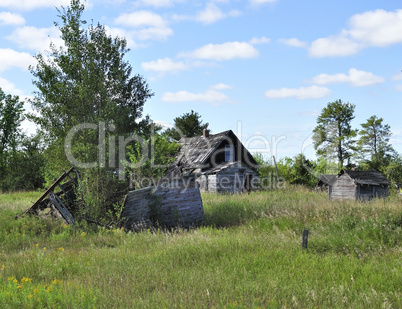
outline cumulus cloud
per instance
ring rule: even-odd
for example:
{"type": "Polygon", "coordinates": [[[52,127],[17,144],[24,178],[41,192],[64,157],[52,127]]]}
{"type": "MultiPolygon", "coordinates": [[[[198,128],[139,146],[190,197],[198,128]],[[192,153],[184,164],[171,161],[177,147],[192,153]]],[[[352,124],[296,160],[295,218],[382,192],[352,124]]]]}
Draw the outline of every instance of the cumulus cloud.
{"type": "Polygon", "coordinates": [[[161,59],[157,59],[156,61],[144,62],[140,66],[146,71],[152,71],[162,73],[167,73],[165,72],[173,73],[186,70],[190,67],[188,65],[181,61],[174,61],[170,58],[166,57],[161,59]]]}
{"type": "Polygon", "coordinates": [[[252,5],[259,5],[267,3],[272,3],[277,1],[275,0],[249,0],[252,5]]]}
{"type": "Polygon", "coordinates": [[[223,83],[219,83],[215,85],[212,85],[211,87],[212,89],[221,90],[225,90],[230,89],[233,87],[231,86],[223,83]]]}
{"type": "Polygon", "coordinates": [[[131,27],[165,27],[166,24],[162,17],[154,12],[141,10],[142,11],[137,11],[130,13],[121,15],[115,19],[115,23],[118,24],[131,27]]]}
{"type": "Polygon", "coordinates": [[[402,73],[398,73],[398,74],[393,75],[391,79],[394,81],[397,81],[402,80],[402,73]]]}
{"type": "Polygon", "coordinates": [[[221,10],[215,3],[209,2],[203,10],[198,12],[195,16],[187,15],[178,15],[176,14],[171,17],[177,21],[188,20],[192,20],[200,22],[206,24],[212,24],[220,20],[224,19],[228,17],[236,17],[242,14],[239,10],[232,10],[226,13],[221,10]]]}
{"type": "Polygon", "coordinates": [[[255,37],[251,39],[249,43],[253,45],[258,44],[262,44],[271,42],[270,41],[270,39],[265,37],[264,35],[263,37],[257,38],[259,37],[255,37]]]}
{"type": "Polygon", "coordinates": [[[115,19],[115,23],[121,25],[133,28],[130,32],[133,37],[142,40],[164,40],[168,37],[173,34],[173,30],[167,26],[167,22],[160,15],[150,11],[141,10],[130,13],[121,15],[115,19]]]}
{"type": "Polygon", "coordinates": [[[259,54],[258,50],[254,48],[254,46],[249,43],[245,42],[236,42],[228,42],[221,44],[208,44],[201,47],[193,51],[189,52],[180,53],[178,57],[187,58],[191,58],[208,60],[221,61],[225,61],[235,59],[243,59],[254,58],[258,56],[259,54]]]}
{"type": "Polygon", "coordinates": [[[314,86],[316,85],[308,87],[292,88],[288,88],[272,89],[265,92],[265,96],[269,99],[276,99],[289,98],[294,97],[298,99],[316,99],[325,97],[331,93],[330,89],[324,87],[314,86]]]}
{"type": "Polygon", "coordinates": [[[31,55],[27,53],[22,52],[18,52],[11,49],[0,49],[0,72],[4,71],[11,68],[16,67],[25,70],[27,70],[30,65],[35,65],[36,61],[34,57],[31,55]]]}
{"type": "Polygon", "coordinates": [[[70,4],[70,0],[51,0],[53,1],[45,0],[1,0],[0,3],[0,7],[8,8],[11,9],[26,10],[30,10],[43,7],[55,7],[66,6],[70,4]]]}
{"type": "Polygon", "coordinates": [[[20,15],[14,13],[6,12],[0,12],[0,25],[22,25],[25,23],[25,19],[20,15]]]}
{"type": "Polygon", "coordinates": [[[169,92],[164,93],[162,97],[162,101],[169,102],[204,102],[209,103],[214,105],[218,105],[223,103],[230,102],[230,98],[224,94],[216,90],[209,89],[204,92],[200,93],[192,93],[187,91],[169,92]]]}
{"type": "Polygon", "coordinates": [[[176,3],[181,3],[185,1],[183,0],[140,0],[135,2],[135,4],[139,6],[151,6],[156,8],[165,7],[170,7],[172,6],[176,3]]]}
{"type": "Polygon", "coordinates": [[[63,46],[64,44],[63,40],[60,38],[60,34],[58,28],[54,27],[44,28],[38,28],[31,26],[27,26],[18,28],[9,36],[7,38],[12,41],[16,43],[19,47],[24,48],[28,48],[36,51],[40,51],[48,47],[52,41],[56,46],[63,46]]]}
{"type": "Polygon", "coordinates": [[[0,88],[5,92],[3,93],[14,95],[22,96],[23,94],[23,92],[15,87],[15,85],[9,81],[5,79],[0,77],[0,88]]]}
{"type": "Polygon", "coordinates": [[[337,83],[347,83],[354,87],[367,86],[375,84],[384,83],[384,78],[377,76],[370,72],[362,71],[358,70],[352,67],[348,72],[348,74],[341,73],[332,75],[326,74],[320,74],[316,76],[312,79],[312,83],[322,85],[337,83]]]}
{"type": "Polygon", "coordinates": [[[309,52],[311,57],[326,57],[347,56],[355,54],[361,50],[368,47],[385,47],[393,44],[402,43],[402,9],[391,12],[379,9],[378,10],[365,12],[361,14],[357,14],[352,16],[349,21],[349,27],[343,30],[338,34],[323,38],[319,38],[311,44],[309,52]]]}
{"type": "Polygon", "coordinates": [[[295,38],[292,38],[288,39],[279,39],[278,41],[283,44],[289,46],[294,47],[303,48],[307,47],[307,43],[299,40],[300,39],[295,38]]]}

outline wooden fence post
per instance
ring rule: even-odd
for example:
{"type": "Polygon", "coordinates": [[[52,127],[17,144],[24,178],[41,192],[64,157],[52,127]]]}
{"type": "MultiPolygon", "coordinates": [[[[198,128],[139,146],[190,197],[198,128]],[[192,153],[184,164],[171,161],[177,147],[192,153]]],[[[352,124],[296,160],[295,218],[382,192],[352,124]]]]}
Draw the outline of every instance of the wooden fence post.
{"type": "Polygon", "coordinates": [[[304,229],[303,231],[302,242],[302,247],[305,249],[307,249],[308,241],[309,230],[308,229],[304,229]]]}

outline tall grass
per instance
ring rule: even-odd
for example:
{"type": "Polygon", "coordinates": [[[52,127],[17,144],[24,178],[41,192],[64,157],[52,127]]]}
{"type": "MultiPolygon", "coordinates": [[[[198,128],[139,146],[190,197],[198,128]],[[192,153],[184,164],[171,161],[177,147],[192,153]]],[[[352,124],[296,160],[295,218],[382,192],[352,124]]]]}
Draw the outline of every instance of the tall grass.
{"type": "MultiPolygon", "coordinates": [[[[179,230],[166,233],[157,230],[133,233],[115,229],[111,230],[65,226],[60,223],[34,218],[13,219],[14,215],[23,209],[22,202],[10,202],[11,197],[0,196],[0,307],[13,308],[16,303],[28,308],[55,307],[78,308],[161,308],[283,308],[339,307],[360,308],[402,308],[401,298],[402,274],[401,256],[402,222],[401,198],[396,197],[364,203],[328,201],[325,194],[313,193],[297,186],[280,191],[261,192],[244,195],[220,195],[206,194],[202,195],[206,219],[204,227],[191,230],[179,230]],[[310,230],[308,250],[301,249],[301,234],[304,227],[310,230]]],[[[22,193],[21,201],[30,199],[22,193]]]]}

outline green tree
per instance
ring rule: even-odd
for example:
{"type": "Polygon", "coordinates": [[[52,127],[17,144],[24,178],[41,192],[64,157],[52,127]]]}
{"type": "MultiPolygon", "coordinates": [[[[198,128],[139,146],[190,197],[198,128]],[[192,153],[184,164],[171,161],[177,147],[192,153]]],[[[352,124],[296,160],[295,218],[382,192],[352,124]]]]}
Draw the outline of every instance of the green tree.
{"type": "MultiPolygon", "coordinates": [[[[114,126],[113,134],[122,135],[140,131],[147,121],[139,121],[142,117],[144,102],[153,95],[144,79],[139,74],[132,76],[132,66],[123,58],[129,50],[125,39],[108,35],[104,26],[100,24],[91,24],[85,29],[86,21],[81,18],[85,7],[79,0],[72,0],[70,6],[58,10],[61,21],[54,24],[59,27],[64,46],[60,48],[51,43],[49,58],[42,53],[36,54],[37,65],[29,68],[35,78],[33,83],[38,89],[32,102],[33,106],[39,113],[30,117],[47,133],[51,140],[58,140],[63,139],[72,127],[78,124],[89,123],[97,124],[101,121],[105,123],[105,127],[114,126]]],[[[90,144],[97,145],[98,134],[84,130],[76,138],[81,137],[82,143],[88,146],[90,144]]],[[[86,149],[82,152],[86,160],[94,159],[88,157],[91,152],[86,149]]],[[[92,157],[97,156],[97,147],[92,149],[92,157]]]]}
{"type": "Polygon", "coordinates": [[[6,95],[0,87],[0,162],[1,186],[3,188],[4,181],[7,167],[10,165],[10,158],[16,151],[18,144],[18,140],[20,136],[20,125],[24,118],[23,111],[24,113],[23,103],[18,96],[6,95]]]}
{"type": "Polygon", "coordinates": [[[317,125],[313,132],[313,141],[316,152],[319,157],[334,159],[337,159],[339,168],[343,168],[345,160],[349,160],[353,154],[355,141],[353,138],[357,136],[357,130],[352,129],[351,122],[354,118],[354,113],[355,105],[349,103],[345,103],[340,100],[336,100],[336,101],[328,103],[321,113],[317,120],[317,125]]]}
{"type": "Polygon", "coordinates": [[[361,148],[361,151],[366,159],[366,161],[370,168],[375,168],[379,170],[383,170],[388,164],[394,151],[392,147],[389,142],[391,134],[390,127],[388,124],[383,124],[383,119],[378,117],[374,115],[367,119],[365,123],[361,124],[362,128],[359,132],[360,136],[358,143],[361,148]]]}
{"type": "Polygon", "coordinates": [[[190,113],[186,113],[174,119],[174,128],[168,129],[167,128],[166,132],[172,139],[178,141],[182,137],[190,137],[199,136],[203,134],[203,130],[208,128],[208,123],[203,124],[201,119],[201,115],[200,115],[192,110],[190,113]]]}
{"type": "Polygon", "coordinates": [[[115,142],[111,137],[117,136],[126,138],[134,134],[139,135],[149,124],[149,118],[143,118],[143,105],[153,95],[142,76],[132,74],[132,67],[124,58],[129,50],[125,39],[108,35],[104,26],[100,24],[88,24],[82,17],[85,7],[80,0],[71,0],[69,7],[58,9],[60,21],[54,24],[59,28],[64,45],[60,47],[51,44],[49,54],[40,53],[36,55],[37,65],[29,68],[34,77],[33,83],[38,89],[32,102],[33,107],[39,113],[29,115],[40,127],[47,137],[48,148],[51,149],[51,155],[47,164],[48,172],[47,177],[48,181],[57,176],[71,164],[67,158],[67,154],[72,155],[77,161],[96,164],[92,169],[81,170],[83,184],[88,187],[86,191],[92,195],[86,203],[99,211],[91,211],[101,216],[107,212],[107,208],[120,199],[115,184],[119,184],[113,171],[107,171],[104,162],[109,162],[106,157],[113,155],[113,151],[105,152],[107,141],[115,142]],[[66,137],[78,125],[93,125],[76,132],[73,136],[71,145],[65,146],[66,137]]]}

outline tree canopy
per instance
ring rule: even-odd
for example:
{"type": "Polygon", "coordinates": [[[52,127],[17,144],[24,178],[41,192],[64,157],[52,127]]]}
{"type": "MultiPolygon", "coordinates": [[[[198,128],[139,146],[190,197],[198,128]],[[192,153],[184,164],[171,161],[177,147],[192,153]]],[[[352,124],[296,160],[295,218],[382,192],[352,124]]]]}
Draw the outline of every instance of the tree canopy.
{"type": "Polygon", "coordinates": [[[355,140],[353,139],[357,134],[357,130],[352,129],[351,122],[355,117],[354,114],[355,105],[343,102],[340,99],[329,103],[322,111],[317,120],[317,125],[313,132],[313,138],[314,146],[319,157],[337,159],[339,167],[341,169],[344,165],[344,161],[350,158],[354,149],[355,140]]]}
{"type": "Polygon", "coordinates": [[[203,124],[201,117],[202,116],[192,110],[190,113],[186,113],[174,119],[174,127],[165,131],[173,140],[179,141],[181,137],[191,137],[198,136],[202,135],[204,129],[207,129],[209,124],[207,123],[203,124]]]}

